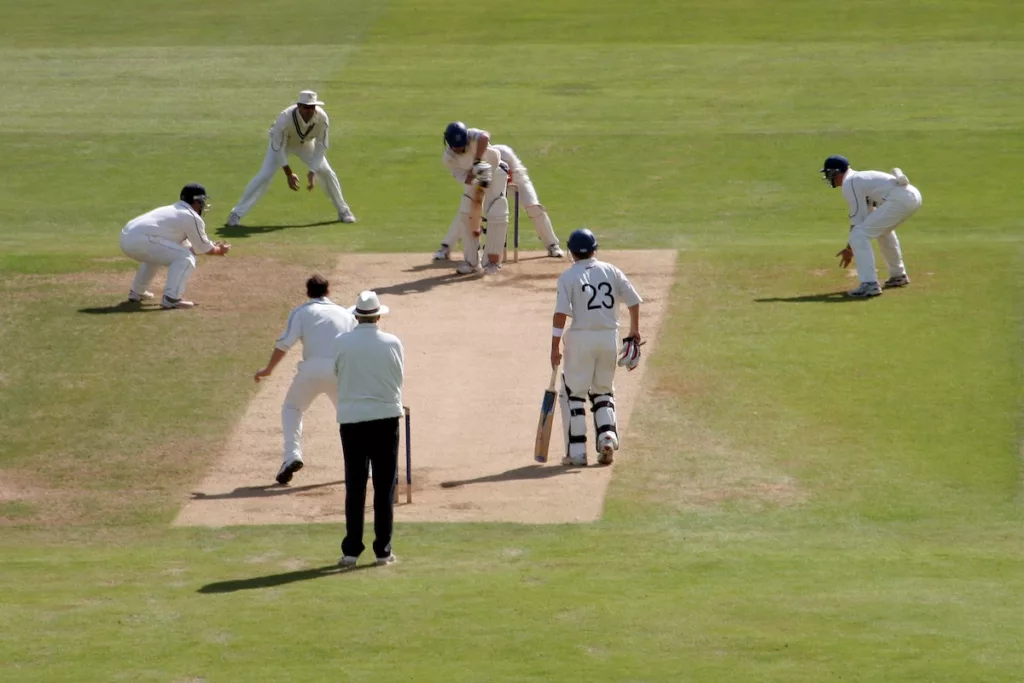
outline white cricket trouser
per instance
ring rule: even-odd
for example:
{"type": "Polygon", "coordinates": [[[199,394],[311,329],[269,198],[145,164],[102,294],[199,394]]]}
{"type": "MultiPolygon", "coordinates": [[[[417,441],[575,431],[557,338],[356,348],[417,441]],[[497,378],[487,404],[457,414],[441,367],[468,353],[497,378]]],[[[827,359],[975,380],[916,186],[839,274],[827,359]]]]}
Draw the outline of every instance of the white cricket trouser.
{"type": "Polygon", "coordinates": [[[594,399],[600,398],[602,404],[607,400],[608,407],[595,412],[595,438],[602,429],[615,432],[615,419],[613,403],[613,382],[618,356],[618,330],[575,330],[571,328],[565,334],[563,342],[563,384],[559,399],[562,417],[565,453],[576,461],[585,461],[587,449],[586,399],[589,395],[594,399]]]}
{"type": "MultiPolygon", "coordinates": [[[[346,211],[348,207],[344,199],[339,179],[327,161],[326,156],[317,168],[313,168],[310,163],[314,155],[314,147],[311,143],[295,147],[288,147],[288,153],[299,157],[316,175],[316,179],[327,195],[338,212],[346,211]]],[[[260,172],[250,181],[237,205],[231,211],[241,217],[245,216],[265,193],[276,175],[281,171],[277,154],[269,145],[260,172]]]]}
{"type": "MultiPolygon", "coordinates": [[[[487,220],[487,237],[485,253],[489,256],[496,256],[499,263],[503,254],[508,225],[508,203],[505,194],[508,178],[507,173],[498,166],[500,157],[493,148],[487,151],[484,160],[491,165],[493,169],[491,181],[484,195],[482,211],[487,220]]],[[[480,238],[471,234],[470,217],[473,205],[473,196],[476,186],[463,184],[463,194],[460,205],[458,217],[460,224],[460,236],[463,242],[464,260],[473,265],[477,265],[480,238]]]]}
{"type": "Polygon", "coordinates": [[[164,297],[177,300],[182,298],[189,279],[196,266],[195,256],[186,246],[162,238],[143,235],[121,234],[120,246],[124,254],[140,263],[131,286],[131,291],[141,294],[149,287],[155,277],[157,270],[162,266],[168,266],[167,280],[164,291],[164,297]]]}
{"type": "MultiPolygon", "coordinates": [[[[520,205],[531,220],[538,238],[546,247],[558,244],[558,240],[546,210],[540,202],[527,169],[509,146],[496,145],[502,161],[506,162],[510,168],[509,186],[506,193],[509,206],[514,202],[514,194],[518,189],[520,205]]],[[[442,243],[450,247],[455,246],[461,236],[462,230],[461,214],[457,213],[442,243]]]]}
{"type": "Polygon", "coordinates": [[[590,393],[597,394],[611,394],[613,390],[613,381],[617,364],[619,347],[618,330],[576,330],[571,328],[564,333],[563,348],[563,377],[567,388],[572,396],[585,397],[590,393]]]}
{"type": "Polygon", "coordinates": [[[922,202],[921,194],[913,185],[895,188],[885,199],[883,203],[871,212],[863,222],[852,228],[849,237],[849,243],[854,253],[858,275],[860,282],[877,282],[877,273],[874,254],[870,240],[875,239],[878,243],[890,277],[898,277],[906,274],[901,250],[898,238],[893,230],[918,211],[922,202]]]}
{"type": "Polygon", "coordinates": [[[334,359],[314,358],[299,363],[297,372],[287,393],[281,410],[284,441],[283,463],[302,459],[301,440],[303,421],[303,414],[320,394],[326,395],[337,408],[337,379],[334,373],[334,359]]]}

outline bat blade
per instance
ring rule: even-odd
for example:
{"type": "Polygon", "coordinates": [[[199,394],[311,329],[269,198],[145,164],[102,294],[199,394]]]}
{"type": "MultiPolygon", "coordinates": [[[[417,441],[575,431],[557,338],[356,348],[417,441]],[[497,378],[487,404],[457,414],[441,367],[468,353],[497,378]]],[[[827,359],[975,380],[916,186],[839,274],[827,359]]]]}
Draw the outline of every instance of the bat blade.
{"type": "Polygon", "coordinates": [[[543,395],[536,437],[534,458],[536,462],[546,463],[548,459],[548,454],[553,421],[554,408],[557,395],[555,384],[557,376],[557,367],[552,370],[551,380],[548,388],[543,395]]]}
{"type": "Polygon", "coordinates": [[[471,235],[477,236],[481,233],[482,213],[483,202],[486,190],[477,184],[474,189],[469,219],[471,235]]]}

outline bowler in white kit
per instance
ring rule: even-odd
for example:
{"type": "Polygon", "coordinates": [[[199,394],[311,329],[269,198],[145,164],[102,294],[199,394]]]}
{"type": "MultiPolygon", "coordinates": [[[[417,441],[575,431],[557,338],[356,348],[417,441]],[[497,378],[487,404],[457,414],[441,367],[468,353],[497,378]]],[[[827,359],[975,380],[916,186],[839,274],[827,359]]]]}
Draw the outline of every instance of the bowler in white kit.
{"type": "MultiPolygon", "coordinates": [[[[511,147],[504,145],[490,145],[498,153],[499,163],[504,165],[508,175],[507,197],[512,198],[513,192],[518,191],[521,205],[532,222],[538,238],[544,245],[550,257],[560,258],[564,256],[545,207],[541,204],[527,169],[511,147]]],[[[490,136],[488,132],[480,129],[468,128],[461,122],[453,122],[446,128],[445,135],[446,150],[444,160],[445,165],[459,183],[468,184],[472,183],[472,159],[479,155],[489,146],[490,136]]],[[[465,199],[434,257],[435,261],[449,259],[451,248],[461,239],[464,229],[463,228],[465,199]]],[[[488,242],[491,241],[490,217],[488,215],[488,242]]]]}
{"type": "Polygon", "coordinates": [[[566,449],[562,464],[566,466],[587,466],[587,425],[585,400],[589,397],[594,420],[596,447],[599,465],[611,464],[619,443],[614,403],[613,382],[617,365],[633,370],[640,360],[639,314],[642,300],[626,276],[617,267],[594,258],[599,244],[590,229],[579,229],[572,232],[566,244],[575,263],[559,277],[552,332],[551,357],[552,367],[557,367],[564,357],[560,401],[566,449]],[[618,304],[626,305],[630,316],[629,333],[619,348],[618,304]],[[572,319],[570,329],[564,330],[568,318],[572,319]]]}
{"type": "Polygon", "coordinates": [[[168,273],[160,306],[165,309],[186,309],[194,307],[194,303],[183,298],[188,281],[196,266],[196,254],[227,255],[231,245],[211,241],[207,236],[202,215],[208,205],[206,188],[197,183],[190,183],[181,190],[178,203],[160,207],[133,219],[123,228],[120,239],[120,247],[124,254],[140,263],[130,289],[128,300],[134,303],[151,300],[154,296],[148,289],[160,267],[168,266],[168,273]]]}
{"type": "Polygon", "coordinates": [[[840,187],[849,207],[850,230],[848,244],[835,255],[840,257],[840,266],[845,268],[855,259],[860,284],[847,295],[856,298],[870,298],[882,294],[883,288],[905,287],[910,283],[903,260],[901,247],[894,229],[918,211],[922,203],[921,195],[899,168],[892,169],[892,173],[877,171],[855,171],[844,156],[834,155],[826,159],[821,170],[825,182],[834,188],[840,187]],[[871,239],[876,240],[887,266],[889,276],[882,286],[879,285],[871,239]]]}
{"type": "Polygon", "coordinates": [[[284,333],[278,338],[266,367],[257,371],[254,376],[256,382],[271,375],[274,369],[294,344],[302,340],[303,356],[284,401],[281,413],[284,442],[283,462],[275,479],[280,484],[288,484],[295,473],[304,466],[301,442],[303,414],[318,396],[326,395],[337,409],[337,379],[335,374],[336,340],[338,336],[353,330],[357,322],[347,309],[334,303],[328,298],[329,282],[321,276],[315,274],[306,281],[306,292],[309,300],[291,311],[284,333]]]}
{"type": "Polygon", "coordinates": [[[237,205],[233,208],[226,223],[230,227],[237,226],[269,188],[274,176],[279,170],[284,172],[290,190],[299,191],[301,182],[289,165],[289,154],[300,158],[308,167],[306,188],[311,192],[318,179],[337,212],[338,220],[344,223],[355,223],[356,219],[343,197],[340,181],[325,157],[329,146],[329,119],[316,92],[305,90],[300,92],[297,102],[281,112],[270,129],[268,148],[260,171],[249,183],[237,205]]]}

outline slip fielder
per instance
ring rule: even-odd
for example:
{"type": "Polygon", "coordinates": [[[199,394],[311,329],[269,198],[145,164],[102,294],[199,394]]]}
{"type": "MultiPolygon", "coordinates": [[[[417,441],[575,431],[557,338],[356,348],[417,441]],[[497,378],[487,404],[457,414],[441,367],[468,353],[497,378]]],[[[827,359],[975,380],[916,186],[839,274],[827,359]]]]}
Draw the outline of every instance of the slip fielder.
{"type": "Polygon", "coordinates": [[[917,212],[922,202],[921,195],[899,168],[892,169],[892,174],[876,171],[857,171],[851,168],[847,159],[836,154],[826,159],[821,170],[825,182],[833,188],[841,187],[843,195],[849,206],[850,231],[847,246],[836,254],[840,259],[840,266],[845,268],[855,259],[860,285],[847,295],[856,298],[868,298],[881,295],[883,288],[903,287],[909,285],[900,245],[894,229],[917,212]],[[871,238],[876,240],[887,266],[889,277],[883,285],[879,286],[871,238]]]}
{"type": "Polygon", "coordinates": [[[562,464],[566,466],[587,466],[587,429],[585,397],[589,396],[594,420],[596,446],[599,465],[611,464],[619,444],[614,403],[613,382],[616,365],[634,369],[640,360],[639,314],[642,300],[626,276],[617,267],[594,258],[599,244],[590,229],[577,229],[571,235],[566,243],[575,263],[559,277],[551,343],[551,362],[554,369],[562,360],[561,346],[565,345],[560,402],[566,449],[562,464]],[[621,302],[627,307],[630,319],[629,334],[618,347],[618,306],[621,302]],[[567,331],[563,328],[571,316],[571,326],[567,331]]]}
{"type": "Polygon", "coordinates": [[[326,153],[329,146],[329,119],[315,91],[305,90],[299,93],[298,101],[281,112],[270,129],[268,148],[260,171],[249,183],[237,205],[233,208],[226,223],[228,227],[238,226],[243,218],[266,192],[274,175],[281,168],[292,191],[299,191],[299,179],[289,165],[289,153],[299,157],[309,168],[306,188],[310,191],[314,188],[317,178],[321,181],[323,188],[337,211],[339,222],[354,223],[356,219],[344,199],[341,186],[337,176],[326,159],[326,153]]]}

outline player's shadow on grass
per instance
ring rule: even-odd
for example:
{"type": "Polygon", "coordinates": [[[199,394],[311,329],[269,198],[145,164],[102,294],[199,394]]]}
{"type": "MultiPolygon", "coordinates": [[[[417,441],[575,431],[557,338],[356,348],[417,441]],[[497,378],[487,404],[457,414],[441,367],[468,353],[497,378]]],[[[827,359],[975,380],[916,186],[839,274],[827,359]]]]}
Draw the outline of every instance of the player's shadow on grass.
{"type": "Polygon", "coordinates": [[[554,467],[548,467],[540,465],[528,465],[503,472],[469,479],[447,481],[441,482],[441,488],[452,488],[469,484],[502,482],[507,481],[544,479],[568,474],[577,475],[582,471],[578,468],[554,467]]]}
{"type": "Polygon", "coordinates": [[[294,224],[258,225],[221,226],[215,231],[218,236],[229,238],[247,238],[252,235],[269,233],[287,229],[315,227],[331,225],[341,222],[336,220],[294,224]]]}
{"type": "Polygon", "coordinates": [[[840,303],[861,301],[868,300],[860,298],[847,296],[846,290],[819,294],[803,295],[791,297],[775,297],[754,299],[755,302],[762,303],[805,303],[809,302],[830,303],[840,303]]]}
{"type": "Polygon", "coordinates": [[[217,500],[247,498],[262,498],[301,493],[307,491],[331,486],[344,485],[344,480],[295,486],[272,484],[242,487],[238,487],[229,492],[211,494],[193,491],[191,495],[192,500],[217,500]]]}
{"type": "Polygon", "coordinates": [[[158,305],[144,306],[135,302],[123,301],[115,305],[99,307],[90,307],[78,309],[79,313],[99,315],[106,314],[129,313],[162,312],[165,310],[158,305]]]}
{"type": "Polygon", "coordinates": [[[230,593],[240,591],[275,587],[291,583],[350,573],[356,571],[375,568],[376,564],[368,563],[349,568],[342,568],[332,564],[320,567],[244,579],[229,580],[207,584],[198,589],[197,593],[206,594],[213,594],[230,593]]]}

